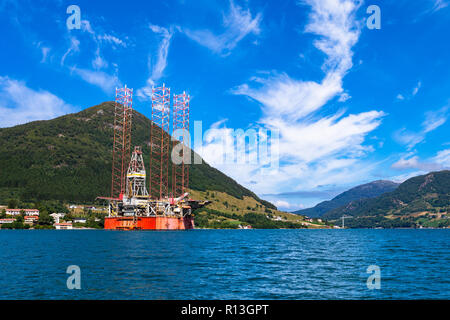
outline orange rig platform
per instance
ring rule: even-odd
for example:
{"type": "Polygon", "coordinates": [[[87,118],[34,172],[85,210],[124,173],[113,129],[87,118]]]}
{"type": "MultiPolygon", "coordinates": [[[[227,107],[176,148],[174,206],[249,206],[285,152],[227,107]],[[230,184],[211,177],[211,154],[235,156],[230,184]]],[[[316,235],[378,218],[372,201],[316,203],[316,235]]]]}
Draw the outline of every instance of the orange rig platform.
{"type": "Polygon", "coordinates": [[[125,193],[121,193],[118,198],[111,198],[99,197],[99,199],[104,199],[109,201],[108,216],[105,217],[104,228],[111,230],[183,230],[194,229],[194,220],[193,211],[210,203],[210,201],[200,201],[189,199],[187,192],[177,198],[167,197],[156,200],[150,198],[146,188],[146,173],[141,151],[140,147],[136,147],[133,151],[126,176],[126,188],[125,193]]]}
{"type": "Polygon", "coordinates": [[[185,230],[194,229],[194,221],[193,217],[165,217],[156,216],[152,217],[106,217],[104,227],[105,229],[114,230],[185,230]]]}
{"type": "Polygon", "coordinates": [[[105,217],[104,228],[111,230],[185,230],[194,229],[194,219],[193,210],[200,208],[210,203],[210,201],[200,201],[185,199],[188,195],[186,192],[183,196],[175,199],[165,199],[157,201],[143,198],[129,198],[124,195],[123,200],[115,201],[110,201],[109,212],[108,217],[105,217]]]}

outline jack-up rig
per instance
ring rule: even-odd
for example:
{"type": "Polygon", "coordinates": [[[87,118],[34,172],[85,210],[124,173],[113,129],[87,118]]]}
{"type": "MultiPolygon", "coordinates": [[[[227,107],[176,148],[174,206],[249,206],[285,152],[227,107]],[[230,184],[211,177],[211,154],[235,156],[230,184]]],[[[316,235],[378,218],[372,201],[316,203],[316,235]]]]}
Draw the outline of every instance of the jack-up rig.
{"type": "Polygon", "coordinates": [[[189,125],[190,97],[185,93],[174,95],[172,108],[170,102],[170,89],[163,85],[162,87],[152,88],[152,106],[150,136],[150,153],[149,188],[147,190],[146,173],[141,146],[136,146],[131,154],[132,102],[133,90],[126,87],[116,89],[114,123],[114,136],[113,147],[111,197],[97,197],[109,201],[109,211],[104,224],[104,229],[123,230],[177,230],[194,229],[193,211],[210,203],[210,201],[200,201],[189,199],[188,189],[189,177],[189,166],[185,161],[190,155],[187,144],[189,140],[189,125]],[[180,136],[179,140],[172,139],[172,148],[178,150],[179,164],[172,163],[172,189],[169,193],[170,139],[170,113],[172,109],[172,130],[180,136]]]}

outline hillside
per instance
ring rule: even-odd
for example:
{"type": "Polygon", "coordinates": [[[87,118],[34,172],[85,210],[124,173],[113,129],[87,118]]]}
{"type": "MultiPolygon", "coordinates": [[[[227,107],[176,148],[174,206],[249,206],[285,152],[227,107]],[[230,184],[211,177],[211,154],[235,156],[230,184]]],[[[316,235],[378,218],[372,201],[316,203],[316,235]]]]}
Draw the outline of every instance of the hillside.
{"type": "Polygon", "coordinates": [[[240,226],[250,225],[256,228],[329,228],[330,226],[317,220],[311,221],[306,221],[304,217],[299,215],[280,211],[275,209],[266,207],[260,202],[251,197],[245,196],[241,200],[223,192],[207,191],[197,191],[191,190],[191,196],[196,199],[207,199],[213,202],[206,207],[195,212],[196,217],[195,219],[197,227],[210,228],[236,228],[240,226]]]}
{"type": "Polygon", "coordinates": [[[374,198],[352,201],[344,206],[332,210],[323,215],[323,218],[330,220],[335,220],[344,215],[353,216],[353,219],[349,219],[347,225],[352,226],[383,226],[387,225],[398,226],[416,226],[425,224],[431,226],[443,226],[450,225],[448,215],[450,208],[450,170],[443,170],[445,171],[434,172],[411,178],[402,183],[394,191],[386,193],[374,198]]]}
{"type": "Polygon", "coordinates": [[[338,208],[347,204],[352,201],[368,198],[373,198],[378,196],[384,193],[393,191],[400,185],[391,181],[382,180],[378,180],[366,184],[360,185],[342,193],[337,196],[331,200],[322,202],[318,204],[314,207],[300,210],[293,212],[294,213],[304,215],[310,217],[321,217],[326,213],[334,209],[338,208]]]}
{"type": "MultiPolygon", "coordinates": [[[[111,169],[114,102],[106,102],[76,113],[45,121],[37,121],[9,128],[0,129],[0,203],[6,203],[7,199],[16,198],[22,201],[57,200],[71,202],[92,203],[97,196],[110,196],[111,169]]],[[[195,190],[203,191],[210,190],[223,192],[239,199],[250,197],[269,208],[276,209],[273,205],[258,198],[254,193],[240,185],[235,181],[203,161],[203,164],[190,165],[190,187],[195,190]]],[[[144,160],[148,165],[150,125],[152,121],[134,110],[133,117],[132,144],[143,146],[144,160]]]]}

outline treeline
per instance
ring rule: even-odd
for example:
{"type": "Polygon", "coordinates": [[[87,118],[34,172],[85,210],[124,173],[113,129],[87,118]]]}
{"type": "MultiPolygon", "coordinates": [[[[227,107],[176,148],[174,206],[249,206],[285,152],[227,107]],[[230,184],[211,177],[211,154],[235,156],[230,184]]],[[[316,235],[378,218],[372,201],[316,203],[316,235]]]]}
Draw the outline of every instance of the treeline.
{"type": "Polygon", "coordinates": [[[427,227],[444,228],[450,226],[450,219],[442,219],[435,221],[423,221],[420,219],[411,217],[405,218],[401,218],[389,219],[382,216],[377,216],[373,217],[358,217],[351,219],[345,219],[345,226],[349,228],[382,228],[386,229],[399,228],[418,228],[421,226],[427,227]]]}

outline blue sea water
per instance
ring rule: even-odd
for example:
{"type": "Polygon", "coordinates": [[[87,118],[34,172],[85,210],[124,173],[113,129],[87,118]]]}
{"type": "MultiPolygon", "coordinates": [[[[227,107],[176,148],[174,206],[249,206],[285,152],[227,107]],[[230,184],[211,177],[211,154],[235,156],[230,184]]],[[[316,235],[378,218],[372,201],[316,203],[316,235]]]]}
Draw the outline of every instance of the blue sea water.
{"type": "Polygon", "coordinates": [[[203,230],[159,232],[155,231],[133,232],[94,230],[0,230],[0,299],[450,299],[450,230],[362,230],[203,230]],[[81,290],[68,290],[66,283],[69,276],[66,272],[68,265],[78,265],[81,270],[81,290]],[[370,275],[366,273],[368,265],[378,265],[381,271],[381,289],[369,290],[365,282],[370,275]]]}

